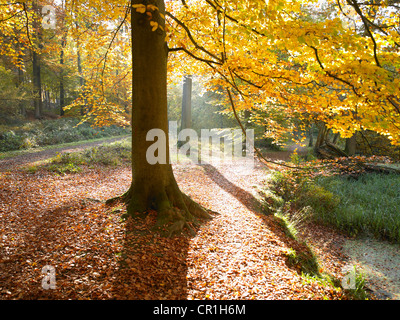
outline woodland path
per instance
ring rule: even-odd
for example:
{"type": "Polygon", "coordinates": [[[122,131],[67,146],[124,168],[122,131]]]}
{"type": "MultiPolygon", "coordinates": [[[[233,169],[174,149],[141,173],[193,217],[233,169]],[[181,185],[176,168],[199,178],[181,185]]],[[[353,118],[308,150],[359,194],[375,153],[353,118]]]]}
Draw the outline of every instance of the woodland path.
{"type": "MultiPolygon", "coordinates": [[[[188,273],[189,284],[191,288],[188,293],[189,298],[200,299],[205,298],[216,299],[306,299],[338,298],[340,294],[321,286],[316,282],[306,283],[295,267],[288,267],[285,253],[294,248],[298,252],[307,250],[287,236],[273,216],[267,216],[261,213],[260,197],[257,191],[263,184],[267,173],[265,167],[259,164],[254,169],[236,164],[217,167],[206,165],[192,168],[189,175],[182,175],[177,167],[177,176],[183,178],[182,189],[206,207],[221,213],[200,229],[197,235],[190,243],[188,273]],[[200,189],[199,180],[202,186],[200,189]]],[[[344,262],[340,254],[340,239],[328,232],[321,238],[322,230],[315,229],[315,235],[324,246],[325,270],[340,277],[340,267],[344,262]]]]}

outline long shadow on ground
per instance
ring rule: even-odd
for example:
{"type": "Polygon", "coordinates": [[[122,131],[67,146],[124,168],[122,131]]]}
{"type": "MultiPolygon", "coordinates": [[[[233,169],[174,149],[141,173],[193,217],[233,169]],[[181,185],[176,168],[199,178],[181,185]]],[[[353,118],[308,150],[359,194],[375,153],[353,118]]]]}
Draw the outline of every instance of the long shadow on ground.
{"type": "Polygon", "coordinates": [[[280,218],[262,213],[263,204],[249,192],[239,187],[230,181],[219,171],[214,166],[207,164],[202,166],[206,175],[216,184],[224,190],[229,193],[245,206],[246,208],[261,219],[268,229],[272,231],[281,242],[285,244],[288,248],[292,248],[296,253],[298,255],[297,260],[290,257],[285,256],[286,262],[288,266],[294,268],[298,273],[304,272],[312,274],[318,274],[318,266],[312,252],[308,246],[295,240],[291,234],[284,221],[280,218]]]}
{"type": "MultiPolygon", "coordinates": [[[[188,295],[187,276],[188,270],[187,259],[190,241],[191,238],[187,235],[182,235],[170,237],[161,236],[160,234],[151,230],[156,221],[157,213],[150,211],[146,216],[140,215],[133,217],[129,217],[127,221],[123,249],[120,254],[119,259],[119,268],[115,275],[115,280],[112,291],[114,299],[143,300],[186,300],[188,295]]],[[[202,225],[208,221],[199,221],[202,225]]]]}

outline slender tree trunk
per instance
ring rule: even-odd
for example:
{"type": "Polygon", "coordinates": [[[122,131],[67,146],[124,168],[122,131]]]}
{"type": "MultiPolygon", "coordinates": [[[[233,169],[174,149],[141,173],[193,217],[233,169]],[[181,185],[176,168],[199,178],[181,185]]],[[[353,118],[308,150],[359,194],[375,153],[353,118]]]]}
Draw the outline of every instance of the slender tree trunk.
{"type": "Polygon", "coordinates": [[[356,134],[354,134],[351,138],[347,138],[346,140],[345,149],[345,153],[349,156],[351,156],[355,155],[356,151],[356,134]]]}
{"type": "MultiPolygon", "coordinates": [[[[61,23],[61,24],[63,31],[63,35],[61,41],[60,66],[61,64],[60,77],[59,89],[60,101],[60,116],[64,116],[65,112],[64,113],[65,103],[65,98],[64,67],[64,48],[66,47],[67,39],[67,31],[65,28],[64,14],[61,23]]],[[[61,7],[64,12],[65,9],[65,1],[61,1],[61,7]]]]}
{"type": "Polygon", "coordinates": [[[65,112],[64,113],[65,101],[65,96],[64,83],[63,78],[61,78],[60,83],[59,89],[60,101],[60,116],[64,116],[65,112]]]}
{"type": "MultiPolygon", "coordinates": [[[[83,90],[84,85],[85,83],[83,75],[82,64],[82,57],[81,55],[80,42],[78,38],[77,45],[77,63],[79,78],[80,89],[83,90]]],[[[87,100],[85,94],[84,95],[84,101],[85,101],[84,105],[81,105],[80,112],[81,116],[84,116],[87,111],[87,100]]],[[[76,20],[75,24],[78,29],[79,25],[79,24],[76,20]]]]}
{"type": "Polygon", "coordinates": [[[336,133],[334,136],[332,143],[335,144],[336,144],[338,139],[340,135],[340,133],[336,133]]]}
{"type": "MultiPolygon", "coordinates": [[[[34,98],[35,118],[38,119],[42,118],[43,110],[42,92],[41,75],[40,54],[33,49],[32,50],[33,83],[34,91],[34,98]]],[[[42,32],[40,24],[38,19],[33,19],[33,27],[36,32],[38,41],[37,45],[40,51],[43,47],[41,42],[42,38],[42,32]]],[[[40,7],[36,1],[32,1],[32,6],[33,10],[40,14],[40,7]]]]}
{"type": "MultiPolygon", "coordinates": [[[[167,62],[168,50],[165,40],[165,32],[159,29],[153,32],[146,14],[137,13],[133,8],[131,17],[132,25],[133,90],[132,104],[132,183],[130,189],[124,197],[128,204],[128,215],[137,212],[145,212],[150,209],[158,210],[158,225],[162,225],[170,221],[174,222],[174,228],[187,225],[186,221],[193,221],[195,216],[209,218],[208,213],[180,191],[174,176],[169,156],[167,104],[167,62]],[[154,141],[147,141],[147,134],[153,129],[161,129],[164,133],[166,139],[160,140],[165,148],[167,163],[160,163],[150,164],[146,153],[154,141]]],[[[153,1],[158,6],[160,14],[165,14],[164,0],[153,1]]],[[[153,17],[164,29],[165,21],[153,11],[153,17]]],[[[145,0],[133,0],[131,5],[140,4],[145,4],[145,0]]]]}
{"type": "Polygon", "coordinates": [[[181,129],[181,130],[191,128],[192,126],[191,99],[192,101],[192,76],[187,74],[184,78],[183,83],[182,105],[181,129]]]}
{"type": "Polygon", "coordinates": [[[319,130],[318,129],[318,134],[315,146],[315,150],[318,151],[318,149],[322,146],[326,139],[327,129],[325,123],[318,123],[317,126],[319,130]]]}
{"type": "Polygon", "coordinates": [[[309,145],[307,146],[312,147],[313,147],[314,143],[313,128],[312,124],[311,126],[310,124],[309,131],[309,145]]]}
{"type": "Polygon", "coordinates": [[[65,112],[64,113],[65,101],[65,97],[64,78],[64,49],[66,42],[65,38],[63,38],[61,42],[60,64],[61,65],[60,78],[59,88],[60,102],[60,115],[63,116],[64,116],[65,112]]]}
{"type": "Polygon", "coordinates": [[[47,110],[50,110],[50,92],[49,90],[45,90],[44,93],[45,106],[47,110]]]}
{"type": "MultiPolygon", "coordinates": [[[[17,77],[17,82],[16,86],[21,95],[23,93],[20,91],[22,86],[24,82],[24,72],[22,68],[22,65],[23,59],[22,55],[19,55],[18,59],[20,64],[18,67],[17,72],[18,76],[17,77]]],[[[19,103],[19,107],[20,113],[23,117],[26,117],[26,109],[24,101],[19,100],[18,105],[19,103]]]]}
{"type": "MultiPolygon", "coordinates": [[[[192,112],[191,108],[192,96],[192,76],[190,75],[185,75],[183,82],[182,98],[181,117],[181,130],[188,129],[192,128],[192,112]]],[[[178,147],[180,147],[189,141],[189,136],[186,141],[178,141],[177,143],[178,147]]],[[[187,150],[187,155],[189,155],[190,151],[190,149],[187,150]]]]}
{"type": "Polygon", "coordinates": [[[40,59],[38,53],[36,53],[33,49],[32,54],[33,78],[34,94],[34,98],[35,118],[39,120],[42,116],[43,110],[42,94],[41,78],[41,74],[40,59]]]}
{"type": "MultiPolygon", "coordinates": [[[[81,60],[82,60],[80,51],[79,46],[79,42],[78,44],[77,61],[79,77],[79,82],[81,90],[83,89],[84,85],[84,80],[82,70],[82,64],[81,60]]],[[[83,116],[85,114],[86,110],[86,96],[84,100],[85,102],[85,104],[81,106],[80,111],[81,116],[83,116]]]]}
{"type": "MultiPolygon", "coordinates": [[[[251,111],[249,110],[244,110],[243,118],[244,128],[247,129],[248,129],[249,125],[249,120],[251,115],[251,111]]],[[[242,151],[246,151],[247,149],[247,140],[245,136],[243,136],[242,143],[242,151]]]]}

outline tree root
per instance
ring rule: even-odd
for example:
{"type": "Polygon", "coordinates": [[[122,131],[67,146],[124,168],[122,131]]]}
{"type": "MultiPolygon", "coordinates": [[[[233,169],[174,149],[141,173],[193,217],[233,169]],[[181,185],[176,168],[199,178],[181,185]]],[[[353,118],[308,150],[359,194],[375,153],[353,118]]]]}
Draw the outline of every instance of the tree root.
{"type": "MultiPolygon", "coordinates": [[[[196,232],[193,226],[199,225],[199,220],[209,220],[213,218],[210,212],[214,215],[219,213],[217,213],[206,209],[197,203],[188,196],[180,191],[177,185],[165,188],[165,192],[162,192],[156,196],[151,200],[151,204],[148,209],[152,209],[158,212],[156,225],[154,227],[155,230],[161,230],[167,225],[169,225],[165,234],[168,238],[173,235],[182,233],[184,229],[188,230],[191,236],[195,236],[196,232]]],[[[135,199],[130,187],[128,191],[121,195],[112,198],[105,201],[106,205],[113,205],[118,202],[124,202],[128,207],[128,212],[126,216],[133,215],[133,213],[143,213],[143,210],[137,208],[131,200],[135,199]]]]}
{"type": "Polygon", "coordinates": [[[130,189],[123,194],[109,199],[105,201],[105,204],[108,205],[112,205],[118,202],[122,202],[127,203],[129,202],[130,192],[131,189],[130,189]]]}

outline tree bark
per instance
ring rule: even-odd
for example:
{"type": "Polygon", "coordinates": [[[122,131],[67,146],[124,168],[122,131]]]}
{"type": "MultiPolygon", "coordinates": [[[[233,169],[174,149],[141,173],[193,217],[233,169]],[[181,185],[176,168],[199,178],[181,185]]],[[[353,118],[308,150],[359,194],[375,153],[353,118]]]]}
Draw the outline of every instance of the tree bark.
{"type": "Polygon", "coordinates": [[[38,53],[33,50],[32,53],[33,78],[34,96],[35,119],[39,119],[42,117],[43,107],[42,97],[41,74],[40,59],[38,53]]]}
{"type": "Polygon", "coordinates": [[[336,144],[338,139],[340,135],[340,133],[336,133],[334,136],[332,143],[335,144],[336,144]]]}
{"type": "Polygon", "coordinates": [[[313,128],[313,127],[314,126],[310,125],[309,130],[309,143],[308,145],[309,147],[313,147],[314,143],[313,128]]]}
{"type": "MultiPolygon", "coordinates": [[[[34,100],[35,116],[36,119],[41,119],[43,111],[42,91],[41,74],[40,55],[39,53],[43,46],[41,42],[42,40],[42,30],[38,19],[33,19],[33,26],[35,31],[37,35],[39,52],[32,48],[32,66],[33,72],[32,76],[33,82],[34,100]]],[[[40,11],[41,7],[38,5],[37,1],[33,1],[32,4],[33,11],[36,11],[40,16],[40,11]]]]}
{"type": "Polygon", "coordinates": [[[325,123],[320,122],[320,123],[317,124],[318,129],[318,133],[317,140],[315,146],[315,150],[318,151],[318,150],[324,143],[326,139],[327,131],[328,133],[325,123]]]}
{"type": "Polygon", "coordinates": [[[192,76],[187,74],[184,78],[183,83],[182,105],[181,129],[181,130],[186,129],[190,129],[192,126],[191,99],[192,101],[192,76]]]}
{"type": "MultiPolygon", "coordinates": [[[[84,88],[84,81],[82,67],[82,60],[79,46],[79,42],[78,45],[77,58],[77,62],[79,77],[79,82],[81,90],[85,89],[84,88]]],[[[85,102],[83,106],[82,104],[80,110],[80,115],[83,116],[85,115],[86,107],[86,97],[84,99],[85,102]]],[[[87,95],[83,95],[85,96],[87,95]]]]}
{"type": "MultiPolygon", "coordinates": [[[[22,94],[21,88],[24,82],[24,72],[22,67],[23,59],[22,55],[18,55],[19,65],[17,69],[17,80],[16,87],[18,91],[22,94]]],[[[18,103],[21,116],[25,118],[26,116],[26,111],[25,102],[20,100],[19,99],[18,103]]]]}
{"type": "Polygon", "coordinates": [[[64,78],[64,50],[66,43],[66,41],[65,36],[64,36],[61,42],[60,64],[61,65],[60,78],[59,88],[60,102],[60,116],[64,116],[65,112],[64,113],[65,101],[65,97],[64,78]]]}
{"type": "MultiPolygon", "coordinates": [[[[174,229],[179,226],[188,226],[187,221],[196,221],[195,217],[210,218],[209,214],[199,205],[181,192],[175,179],[169,159],[168,125],[167,108],[167,63],[168,49],[165,40],[165,32],[160,29],[153,31],[146,14],[139,13],[132,9],[131,19],[132,25],[133,90],[132,99],[132,183],[129,191],[123,196],[128,204],[128,214],[132,215],[137,212],[145,212],[150,209],[158,211],[158,227],[172,221],[174,229]],[[161,129],[165,134],[166,163],[150,164],[147,158],[147,151],[154,141],[147,141],[147,133],[153,129],[161,129]]],[[[153,18],[165,29],[165,21],[153,11],[153,18]]],[[[165,14],[164,0],[155,1],[161,14],[165,14]]],[[[133,0],[131,5],[144,4],[144,0],[133,0]]]]}
{"type": "Polygon", "coordinates": [[[355,155],[356,151],[356,134],[354,134],[351,138],[347,138],[346,140],[345,149],[345,153],[349,156],[351,156],[355,155]]]}

